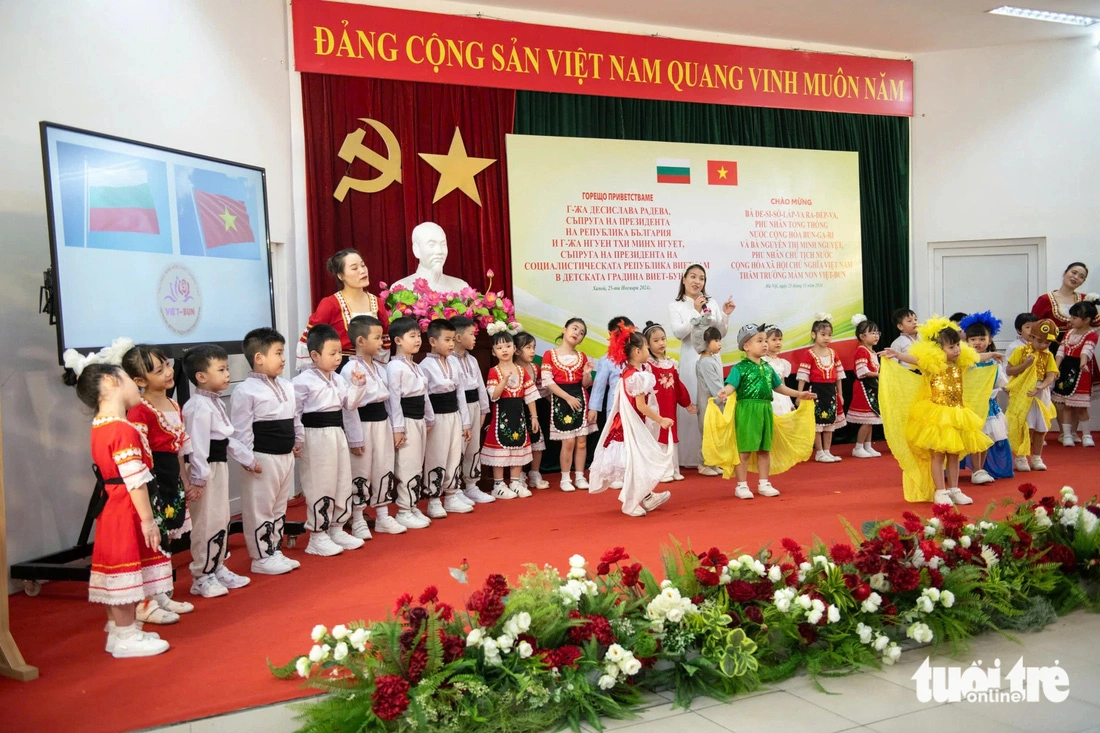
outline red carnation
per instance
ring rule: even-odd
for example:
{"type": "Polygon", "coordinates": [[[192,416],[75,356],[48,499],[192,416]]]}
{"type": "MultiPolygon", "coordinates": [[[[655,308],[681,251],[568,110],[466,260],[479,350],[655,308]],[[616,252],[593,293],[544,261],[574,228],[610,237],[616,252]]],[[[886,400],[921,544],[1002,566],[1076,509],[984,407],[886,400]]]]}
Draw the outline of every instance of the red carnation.
{"type": "Polygon", "coordinates": [[[760,624],[764,623],[764,617],[762,609],[755,605],[745,607],[744,612],[746,619],[753,623],[760,624]]]}
{"type": "Polygon", "coordinates": [[[643,568],[641,564],[636,562],[629,566],[623,568],[622,577],[622,585],[625,587],[633,587],[638,584],[639,575],[643,568]]]}
{"type": "Polygon", "coordinates": [[[774,592],[774,585],[769,579],[763,579],[752,584],[756,595],[756,600],[769,601],[773,598],[774,592]]]}
{"type": "Polygon", "coordinates": [[[813,644],[817,639],[817,630],[815,625],[807,623],[799,623],[798,630],[806,645],[813,644]]]}
{"type": "Polygon", "coordinates": [[[695,576],[703,585],[711,587],[719,585],[720,576],[712,570],[705,567],[697,567],[694,571],[695,576]]]}
{"type": "Polygon", "coordinates": [[[582,654],[580,647],[570,645],[566,645],[556,649],[550,650],[544,655],[544,660],[548,667],[561,669],[569,667],[575,667],[582,654]]]}
{"type": "MultiPolygon", "coordinates": [[[[891,619],[896,616],[898,612],[896,606],[891,603],[881,607],[881,611],[882,615],[888,619],[891,619]]],[[[888,621],[888,623],[892,623],[892,621],[888,621]]]]}
{"type": "Polygon", "coordinates": [[[621,547],[615,547],[609,550],[605,551],[601,557],[601,562],[609,565],[620,562],[629,558],[630,556],[626,553],[624,548],[620,546],[621,547]]]}
{"type": "Polygon", "coordinates": [[[485,587],[497,595],[506,595],[509,591],[507,580],[503,575],[497,574],[492,574],[486,580],[485,587]]]}
{"type": "Polygon", "coordinates": [[[464,654],[466,646],[464,637],[454,635],[449,635],[440,630],[440,638],[443,645],[444,655],[444,662],[448,663],[457,659],[461,658],[464,654]]]}
{"type": "Polygon", "coordinates": [[[434,586],[428,586],[418,598],[419,603],[423,605],[434,602],[438,600],[438,589],[434,586]]]}
{"type": "Polygon", "coordinates": [[[493,593],[486,590],[474,591],[469,600],[467,606],[470,611],[478,614],[480,625],[486,627],[493,626],[504,612],[504,604],[500,597],[493,593]]]}
{"type": "Polygon", "coordinates": [[[412,685],[419,682],[427,666],[428,659],[427,651],[423,648],[419,648],[410,655],[407,671],[407,676],[412,685]]]}
{"type": "Polygon", "coordinates": [[[806,557],[800,544],[792,539],[788,538],[782,538],[781,544],[796,565],[806,561],[806,557]]]}
{"type": "Polygon", "coordinates": [[[597,566],[596,573],[600,576],[607,576],[610,572],[610,567],[608,563],[604,562],[600,562],[597,566]]]}
{"type": "Polygon", "coordinates": [[[881,527],[878,534],[878,539],[888,542],[896,542],[899,538],[899,534],[896,528],[892,523],[881,527]]]}
{"type": "Polygon", "coordinates": [[[384,675],[375,678],[375,690],[371,695],[373,702],[372,711],[380,720],[394,720],[403,714],[409,705],[408,693],[409,689],[409,682],[397,675],[384,675]]]}
{"type": "Polygon", "coordinates": [[[396,601],[394,606],[393,613],[395,615],[401,615],[405,608],[411,605],[413,601],[412,595],[408,593],[403,593],[396,601]]]}
{"type": "Polygon", "coordinates": [[[1070,547],[1059,544],[1052,544],[1043,558],[1045,562],[1052,563],[1059,563],[1063,571],[1067,573],[1074,573],[1076,570],[1077,560],[1074,552],[1070,547]]]}
{"type": "Polygon", "coordinates": [[[923,521],[916,515],[909,511],[905,511],[902,515],[903,521],[906,531],[912,534],[918,534],[923,533],[923,521]]]}
{"type": "Polygon", "coordinates": [[[929,570],[930,585],[936,589],[942,588],[944,581],[943,575],[941,571],[931,567],[929,570]]]}
{"type": "Polygon", "coordinates": [[[727,587],[729,598],[733,601],[742,603],[756,599],[756,591],[751,584],[743,580],[733,580],[727,587]]]}
{"type": "Polygon", "coordinates": [[[445,621],[449,621],[453,620],[453,608],[450,604],[436,601],[436,609],[438,612],[441,619],[445,621]]]}
{"type": "Polygon", "coordinates": [[[1031,483],[1024,483],[1019,486],[1018,490],[1022,495],[1025,500],[1030,501],[1037,492],[1037,487],[1031,483]]]}
{"type": "Polygon", "coordinates": [[[872,590],[869,584],[863,583],[853,588],[851,592],[853,597],[857,602],[861,602],[869,598],[872,590]]]}
{"type": "Polygon", "coordinates": [[[1025,546],[1030,546],[1033,540],[1032,535],[1024,529],[1023,525],[1013,525],[1013,529],[1015,530],[1019,543],[1025,546]]]}
{"type": "Polygon", "coordinates": [[[830,550],[830,554],[834,562],[838,564],[848,564],[854,562],[855,554],[851,545],[844,543],[838,543],[833,545],[830,550]]]}
{"type": "Polygon", "coordinates": [[[1039,505],[1044,507],[1048,514],[1053,514],[1056,504],[1055,497],[1048,496],[1042,497],[1039,501],[1039,505]]]}
{"type": "Polygon", "coordinates": [[[799,584],[798,571],[797,567],[789,563],[785,563],[780,566],[785,575],[784,579],[787,586],[794,587],[799,584]]]}
{"type": "Polygon", "coordinates": [[[914,568],[904,567],[898,569],[891,577],[891,583],[895,590],[902,592],[912,591],[918,588],[920,584],[920,572],[914,568]]]}

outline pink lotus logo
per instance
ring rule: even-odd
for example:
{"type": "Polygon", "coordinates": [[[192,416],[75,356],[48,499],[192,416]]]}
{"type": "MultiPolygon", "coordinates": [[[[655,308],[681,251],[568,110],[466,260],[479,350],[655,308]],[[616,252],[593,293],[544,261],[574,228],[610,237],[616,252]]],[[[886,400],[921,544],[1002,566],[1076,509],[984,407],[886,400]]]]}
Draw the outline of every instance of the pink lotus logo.
{"type": "Polygon", "coordinates": [[[173,334],[185,335],[193,331],[201,318],[202,300],[200,283],[189,269],[179,264],[171,264],[164,270],[159,280],[156,296],[162,321],[173,334]]]}
{"type": "Polygon", "coordinates": [[[191,284],[189,280],[179,276],[170,282],[169,293],[165,296],[165,300],[172,302],[188,302],[192,300],[191,291],[191,284]]]}

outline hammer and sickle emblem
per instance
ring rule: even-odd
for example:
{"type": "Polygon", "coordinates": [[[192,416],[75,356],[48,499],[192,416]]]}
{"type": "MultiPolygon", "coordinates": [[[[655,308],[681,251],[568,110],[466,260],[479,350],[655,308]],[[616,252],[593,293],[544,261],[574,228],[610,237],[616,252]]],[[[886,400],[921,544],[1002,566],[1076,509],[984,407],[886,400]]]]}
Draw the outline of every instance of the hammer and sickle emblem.
{"type": "Polygon", "coordinates": [[[400,146],[393,132],[384,124],[370,118],[360,118],[360,121],[373,128],[382,137],[387,149],[387,157],[383,156],[364,144],[365,129],[360,127],[346,136],[337,156],[350,165],[357,159],[362,160],[372,167],[379,171],[379,175],[369,179],[358,179],[346,175],[342,177],[333,195],[339,201],[344,201],[350,189],[363,193],[375,193],[383,190],[394,182],[401,183],[401,155],[400,146]]]}

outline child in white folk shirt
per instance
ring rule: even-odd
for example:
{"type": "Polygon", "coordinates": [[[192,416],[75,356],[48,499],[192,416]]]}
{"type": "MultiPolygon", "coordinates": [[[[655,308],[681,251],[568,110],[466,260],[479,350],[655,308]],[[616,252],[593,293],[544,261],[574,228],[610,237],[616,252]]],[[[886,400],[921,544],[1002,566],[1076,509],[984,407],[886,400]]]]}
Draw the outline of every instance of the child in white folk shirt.
{"type": "Polygon", "coordinates": [[[895,324],[899,332],[899,336],[893,341],[890,347],[893,351],[904,354],[908,352],[911,346],[919,340],[919,336],[917,332],[918,321],[916,313],[908,308],[901,308],[894,311],[893,316],[895,324]]]}
{"type": "Polygon", "coordinates": [[[427,333],[431,351],[420,365],[428,384],[427,389],[435,418],[433,428],[426,438],[424,472],[424,484],[429,494],[428,515],[432,520],[446,518],[449,513],[472,513],[475,502],[460,491],[461,467],[464,449],[471,436],[471,421],[464,392],[460,394],[461,365],[453,355],[455,343],[455,330],[449,320],[435,319],[429,323],[427,333]]]}
{"type": "Polygon", "coordinates": [[[281,550],[286,517],[286,506],[293,488],[295,460],[301,453],[304,439],[303,428],[295,407],[296,402],[293,384],[281,376],[285,367],[285,338],[275,330],[267,327],[251,330],[243,339],[243,352],[251,368],[248,378],[236,387],[230,399],[231,419],[239,440],[260,469],[256,473],[246,472],[241,487],[241,505],[243,529],[252,572],[265,575],[281,575],[300,567],[300,563],[284,555],[281,550]]]}
{"type": "Polygon", "coordinates": [[[474,321],[463,316],[456,316],[450,320],[455,329],[455,357],[460,364],[459,387],[466,402],[471,424],[471,439],[466,442],[462,457],[461,478],[463,495],[476,503],[491,503],[496,499],[477,488],[481,473],[481,438],[484,421],[490,410],[490,406],[484,378],[477,359],[469,352],[474,348],[478,330],[474,321]]]}
{"type": "Polygon", "coordinates": [[[408,529],[421,529],[429,527],[432,521],[415,505],[424,491],[423,478],[426,438],[435,421],[434,411],[427,395],[427,380],[421,368],[413,362],[413,357],[420,351],[421,335],[417,321],[410,317],[400,317],[390,322],[389,335],[395,349],[395,355],[386,366],[389,391],[388,408],[395,449],[396,502],[398,506],[397,521],[408,529]]]}
{"type": "Polygon", "coordinates": [[[352,370],[357,368],[366,375],[366,391],[356,407],[344,409],[344,427],[351,454],[351,471],[356,491],[353,502],[351,534],[359,539],[370,539],[370,533],[363,509],[368,505],[375,510],[375,531],[390,534],[403,534],[408,530],[389,515],[389,504],[395,501],[394,445],[387,407],[389,392],[386,368],[375,359],[383,351],[383,331],[381,321],[373,316],[363,315],[352,318],[348,325],[349,338],[357,353],[341,370],[341,375],[350,379],[352,370]]]}
{"type": "Polygon", "coordinates": [[[194,347],[184,356],[184,367],[190,382],[198,388],[183,409],[185,430],[191,436],[190,485],[203,488],[201,496],[190,500],[192,561],[190,567],[193,578],[190,594],[210,598],[227,595],[228,590],[242,588],[250,583],[250,578],[235,574],[223,565],[228,553],[228,533],[230,517],[227,456],[231,456],[248,471],[258,473],[263,470],[239,440],[219,396],[230,384],[227,352],[222,347],[207,344],[194,347]]]}
{"type": "Polygon", "coordinates": [[[304,440],[300,458],[300,474],[307,513],[306,527],[311,533],[305,553],[325,557],[362,547],[364,541],[345,532],[343,526],[350,516],[353,498],[353,486],[348,443],[343,428],[343,410],[359,404],[366,389],[366,376],[357,365],[351,370],[350,383],[336,372],[342,361],[341,342],[334,328],[326,324],[320,324],[310,329],[306,342],[314,366],[301,372],[293,379],[296,401],[296,412],[303,426],[304,440]]]}

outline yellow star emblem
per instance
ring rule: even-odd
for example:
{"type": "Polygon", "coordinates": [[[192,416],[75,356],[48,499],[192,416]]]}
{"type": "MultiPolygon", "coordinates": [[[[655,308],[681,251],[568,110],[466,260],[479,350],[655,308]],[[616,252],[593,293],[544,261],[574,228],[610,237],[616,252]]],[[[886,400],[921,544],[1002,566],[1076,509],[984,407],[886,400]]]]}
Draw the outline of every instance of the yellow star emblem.
{"type": "Polygon", "coordinates": [[[236,230],[235,220],[238,217],[229,213],[227,207],[223,207],[223,214],[217,216],[225,222],[225,231],[236,230]]]}
{"type": "Polygon", "coordinates": [[[723,167],[718,167],[717,172],[720,179],[726,179],[727,177],[728,170],[723,167]]]}
{"type": "Polygon", "coordinates": [[[457,188],[464,193],[479,206],[481,206],[480,196],[474,179],[476,175],[495,162],[496,159],[469,157],[466,152],[460,129],[456,127],[448,153],[444,155],[420,153],[419,156],[440,173],[440,178],[433,200],[433,204],[457,188]]]}

